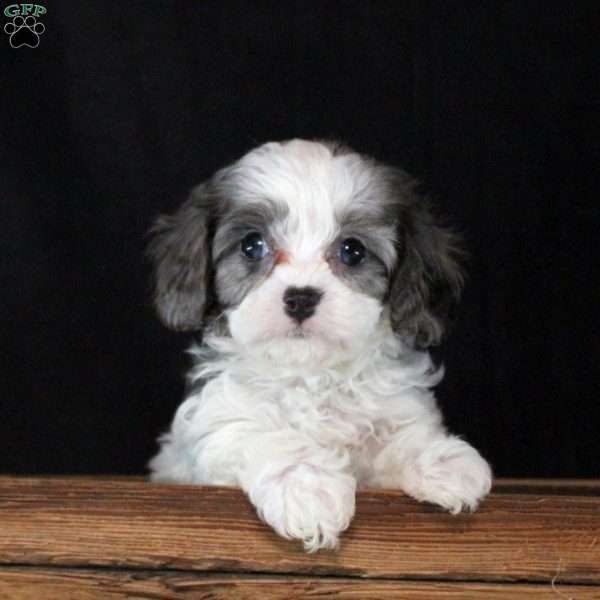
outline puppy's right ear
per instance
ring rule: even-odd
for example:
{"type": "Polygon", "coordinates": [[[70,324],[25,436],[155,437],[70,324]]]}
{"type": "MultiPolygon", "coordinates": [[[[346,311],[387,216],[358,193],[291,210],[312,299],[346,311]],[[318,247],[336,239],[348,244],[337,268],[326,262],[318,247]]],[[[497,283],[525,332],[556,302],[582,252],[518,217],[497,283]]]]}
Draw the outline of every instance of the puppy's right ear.
{"type": "Polygon", "coordinates": [[[155,293],[154,301],[159,316],[165,325],[175,330],[186,331],[200,329],[209,303],[211,271],[211,245],[210,241],[216,209],[214,202],[217,200],[208,193],[206,184],[202,184],[193,190],[186,202],[172,215],[163,215],[159,217],[151,231],[153,238],[148,247],[148,254],[154,263],[155,293]]]}

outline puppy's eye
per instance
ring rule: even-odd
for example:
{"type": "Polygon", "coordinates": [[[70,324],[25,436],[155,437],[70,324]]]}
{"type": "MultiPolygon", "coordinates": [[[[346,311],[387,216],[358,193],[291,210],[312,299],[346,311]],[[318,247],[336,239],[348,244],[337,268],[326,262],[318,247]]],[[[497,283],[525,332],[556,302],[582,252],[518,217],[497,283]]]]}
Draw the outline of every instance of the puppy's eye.
{"type": "Polygon", "coordinates": [[[247,259],[256,261],[261,259],[268,255],[270,251],[267,243],[259,232],[254,231],[249,233],[242,239],[241,246],[241,252],[247,259]]]}
{"type": "Polygon", "coordinates": [[[366,249],[360,241],[354,238],[348,238],[342,241],[340,249],[340,258],[341,262],[350,267],[360,264],[364,259],[366,255],[366,249]]]}

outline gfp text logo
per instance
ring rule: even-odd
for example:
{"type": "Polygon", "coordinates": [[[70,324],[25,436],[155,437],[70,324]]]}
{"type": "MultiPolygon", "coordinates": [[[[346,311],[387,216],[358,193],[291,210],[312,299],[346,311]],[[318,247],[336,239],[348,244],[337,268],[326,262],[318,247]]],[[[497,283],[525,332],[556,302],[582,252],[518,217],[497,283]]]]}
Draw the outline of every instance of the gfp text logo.
{"type": "Polygon", "coordinates": [[[4,32],[9,35],[9,40],[11,47],[16,48],[24,46],[31,48],[36,48],[39,44],[40,39],[39,36],[45,32],[45,26],[37,18],[47,13],[45,6],[34,4],[23,4],[11,4],[4,9],[4,15],[12,20],[5,24],[4,28],[4,32]]]}

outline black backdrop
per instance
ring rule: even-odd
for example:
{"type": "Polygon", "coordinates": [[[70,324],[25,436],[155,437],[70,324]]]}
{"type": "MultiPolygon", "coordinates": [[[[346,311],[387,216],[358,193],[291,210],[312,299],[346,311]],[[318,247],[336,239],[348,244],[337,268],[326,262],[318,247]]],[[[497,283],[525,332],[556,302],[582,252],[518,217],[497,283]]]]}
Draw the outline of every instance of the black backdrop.
{"type": "Polygon", "coordinates": [[[38,48],[10,48],[8,36],[0,32],[2,116],[0,120],[1,218],[1,365],[0,472],[140,473],[182,396],[188,337],[161,328],[150,307],[149,267],[144,261],[145,233],[157,212],[176,207],[188,188],[259,142],[294,137],[335,137],[383,160],[404,166],[424,180],[442,208],[466,235],[471,255],[469,281],[456,329],[441,351],[448,370],[438,394],[450,427],[480,447],[499,475],[599,476],[598,280],[594,271],[598,261],[597,136],[591,127],[599,109],[594,83],[597,55],[592,49],[598,18],[585,3],[516,2],[288,1],[72,2],[52,1],[41,19],[46,26],[38,48]]]}

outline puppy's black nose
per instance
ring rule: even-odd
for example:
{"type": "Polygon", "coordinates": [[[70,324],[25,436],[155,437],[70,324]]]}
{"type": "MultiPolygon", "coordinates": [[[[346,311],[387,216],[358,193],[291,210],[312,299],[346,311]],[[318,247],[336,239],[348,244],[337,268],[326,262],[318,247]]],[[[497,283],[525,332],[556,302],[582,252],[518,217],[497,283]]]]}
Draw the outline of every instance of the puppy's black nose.
{"type": "Polygon", "coordinates": [[[295,320],[300,323],[315,313],[315,309],[324,293],[314,287],[304,287],[300,288],[294,287],[289,287],[284,291],[283,299],[286,314],[295,320]]]}

